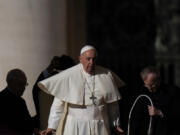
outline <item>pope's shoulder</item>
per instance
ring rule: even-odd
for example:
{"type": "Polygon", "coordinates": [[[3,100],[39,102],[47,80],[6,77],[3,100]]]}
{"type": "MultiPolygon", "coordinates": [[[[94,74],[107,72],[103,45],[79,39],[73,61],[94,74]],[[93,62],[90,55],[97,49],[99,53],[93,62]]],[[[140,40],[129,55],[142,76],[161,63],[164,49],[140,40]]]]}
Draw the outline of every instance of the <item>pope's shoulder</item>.
{"type": "Polygon", "coordinates": [[[80,64],[78,64],[74,66],[62,71],[59,73],[57,74],[61,75],[68,74],[76,73],[81,70],[79,70],[80,68],[80,64]]]}
{"type": "MultiPolygon", "coordinates": [[[[81,71],[81,64],[78,64],[74,66],[65,70],[60,72],[58,75],[62,76],[66,75],[67,76],[71,76],[73,74],[79,74],[81,71]]],[[[105,75],[111,74],[112,71],[111,71],[107,68],[97,65],[96,65],[95,69],[97,74],[107,74],[105,75]]]]}
{"type": "Polygon", "coordinates": [[[96,72],[99,74],[108,74],[112,72],[107,68],[97,65],[96,68],[96,72]]]}
{"type": "MultiPolygon", "coordinates": [[[[73,73],[79,70],[80,72],[80,68],[81,64],[78,64],[65,70],[59,73],[63,74],[68,73],[73,73]]],[[[108,70],[110,69],[97,65],[96,64],[95,70],[99,72],[100,73],[102,73],[106,74],[112,71],[108,70]]]]}

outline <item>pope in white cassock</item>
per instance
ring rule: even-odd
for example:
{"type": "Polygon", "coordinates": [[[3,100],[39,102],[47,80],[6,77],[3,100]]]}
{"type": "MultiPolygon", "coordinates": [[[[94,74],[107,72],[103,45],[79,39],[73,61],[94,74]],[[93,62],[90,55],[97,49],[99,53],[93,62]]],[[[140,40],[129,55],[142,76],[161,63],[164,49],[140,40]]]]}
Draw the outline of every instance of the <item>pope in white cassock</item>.
{"type": "Polygon", "coordinates": [[[79,60],[80,60],[80,64],[70,68],[54,76],[49,78],[42,81],[38,84],[41,89],[55,96],[50,112],[47,130],[42,131],[41,134],[44,135],[51,133],[56,133],[56,135],[110,135],[110,127],[115,127],[119,133],[123,133],[123,130],[119,126],[120,122],[119,121],[120,114],[119,113],[119,107],[117,101],[121,99],[121,97],[117,89],[125,85],[124,83],[119,77],[109,70],[99,66],[95,65],[96,58],[97,54],[96,50],[93,46],[87,45],[81,49],[79,60]]]}

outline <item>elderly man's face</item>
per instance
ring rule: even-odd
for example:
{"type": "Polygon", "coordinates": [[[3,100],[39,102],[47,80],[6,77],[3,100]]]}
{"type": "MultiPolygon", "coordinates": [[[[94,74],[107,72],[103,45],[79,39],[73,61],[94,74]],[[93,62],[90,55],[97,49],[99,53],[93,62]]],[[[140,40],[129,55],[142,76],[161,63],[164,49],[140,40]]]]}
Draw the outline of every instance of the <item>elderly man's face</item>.
{"type": "Polygon", "coordinates": [[[156,92],[156,91],[158,87],[160,82],[159,78],[156,77],[158,76],[154,73],[149,73],[144,81],[145,87],[147,87],[148,88],[150,92],[156,92]]]}
{"type": "Polygon", "coordinates": [[[90,74],[93,74],[95,66],[96,55],[96,51],[93,49],[86,51],[82,54],[81,55],[79,58],[81,64],[82,64],[85,71],[90,74]]]}

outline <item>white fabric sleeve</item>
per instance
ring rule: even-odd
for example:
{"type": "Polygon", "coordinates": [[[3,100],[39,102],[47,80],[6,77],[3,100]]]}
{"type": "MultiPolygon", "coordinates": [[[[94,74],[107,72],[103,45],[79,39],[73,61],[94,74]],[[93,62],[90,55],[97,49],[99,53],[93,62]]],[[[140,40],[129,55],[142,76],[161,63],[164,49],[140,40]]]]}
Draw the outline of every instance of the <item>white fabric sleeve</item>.
{"type": "Polygon", "coordinates": [[[108,113],[110,122],[110,126],[114,126],[115,127],[120,126],[120,115],[118,102],[112,102],[114,103],[110,103],[106,106],[108,106],[107,110],[108,108],[108,113]]]}
{"type": "Polygon", "coordinates": [[[60,119],[63,113],[64,107],[64,102],[63,102],[57,98],[55,97],[51,107],[50,113],[48,121],[48,128],[51,128],[56,130],[58,126],[59,122],[60,119]]]}

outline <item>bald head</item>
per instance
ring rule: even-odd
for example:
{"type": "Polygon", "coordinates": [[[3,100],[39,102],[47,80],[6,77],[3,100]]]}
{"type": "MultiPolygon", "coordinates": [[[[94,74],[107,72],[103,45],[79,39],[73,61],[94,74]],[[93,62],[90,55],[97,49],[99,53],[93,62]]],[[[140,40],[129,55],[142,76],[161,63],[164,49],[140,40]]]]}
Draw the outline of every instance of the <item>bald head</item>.
{"type": "Polygon", "coordinates": [[[22,96],[23,93],[27,84],[27,79],[25,74],[22,70],[18,69],[12,69],[14,70],[10,70],[7,75],[6,79],[8,86],[9,90],[13,93],[18,96],[22,96]]]}

